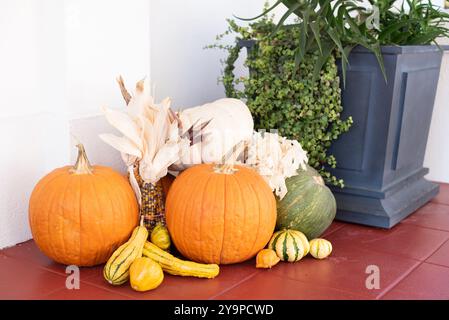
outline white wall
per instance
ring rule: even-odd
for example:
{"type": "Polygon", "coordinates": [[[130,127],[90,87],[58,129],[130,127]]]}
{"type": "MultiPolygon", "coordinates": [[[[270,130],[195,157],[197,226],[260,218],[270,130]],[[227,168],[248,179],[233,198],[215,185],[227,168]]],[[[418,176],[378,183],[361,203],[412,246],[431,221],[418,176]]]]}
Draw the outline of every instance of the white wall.
{"type": "Polygon", "coordinates": [[[28,222],[28,200],[33,187],[41,177],[53,169],[73,162],[76,154],[70,134],[76,135],[84,144],[93,163],[110,165],[118,169],[123,168],[119,156],[98,139],[98,132],[113,131],[101,117],[91,117],[99,114],[100,106],[105,105],[120,107],[124,104],[115,82],[115,76],[121,73],[134,80],[149,74],[149,43],[149,0],[2,0],[0,4],[0,153],[0,248],[16,244],[31,238],[28,222]]]}
{"type": "Polygon", "coordinates": [[[56,0],[2,0],[0,7],[0,125],[0,217],[0,247],[7,246],[30,238],[27,215],[28,197],[34,185],[41,176],[53,168],[67,163],[69,134],[67,119],[65,115],[66,102],[64,90],[65,65],[62,24],[63,18],[63,4],[56,0]]]}
{"type": "MultiPolygon", "coordinates": [[[[443,56],[438,87],[435,100],[434,108],[425,157],[424,165],[430,169],[428,176],[427,176],[430,180],[449,183],[449,122],[449,52],[446,52],[443,56]]],[[[439,41],[443,44],[449,45],[449,39],[445,39],[444,41],[439,41]]]]}
{"type": "MultiPolygon", "coordinates": [[[[108,165],[123,171],[121,159],[117,153],[98,139],[98,133],[113,131],[100,115],[100,107],[104,105],[120,108],[125,107],[114,78],[121,73],[130,87],[147,74],[156,86],[155,92],[158,100],[170,95],[176,108],[182,108],[204,103],[224,96],[223,87],[216,82],[222,68],[219,61],[225,53],[215,50],[202,50],[205,45],[213,43],[216,35],[224,31],[227,26],[225,19],[233,15],[253,16],[260,12],[264,0],[192,0],[188,1],[178,0],[0,0],[0,124],[0,249],[31,238],[27,212],[29,195],[40,177],[54,168],[73,162],[76,154],[71,135],[75,136],[84,143],[92,163],[108,165]]],[[[426,163],[431,169],[430,179],[449,182],[449,147],[447,143],[448,97],[449,86],[448,69],[449,63],[446,55],[438,93],[426,157],[426,163]]]]}
{"type": "Polygon", "coordinates": [[[265,0],[216,0],[212,1],[198,0],[191,0],[187,2],[179,0],[170,1],[158,0],[151,0],[151,77],[155,84],[157,97],[161,99],[169,95],[176,107],[189,107],[204,103],[224,96],[223,85],[216,83],[221,71],[220,59],[226,57],[221,50],[202,49],[205,45],[214,44],[216,35],[223,33],[227,28],[226,18],[230,18],[233,14],[242,17],[253,17],[260,13],[263,7],[265,0]]]}

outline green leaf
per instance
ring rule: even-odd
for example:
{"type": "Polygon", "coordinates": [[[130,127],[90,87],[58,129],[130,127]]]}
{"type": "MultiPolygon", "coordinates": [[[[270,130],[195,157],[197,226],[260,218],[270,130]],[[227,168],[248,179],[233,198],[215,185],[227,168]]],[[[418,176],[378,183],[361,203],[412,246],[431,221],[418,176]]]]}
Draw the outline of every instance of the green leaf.
{"type": "Polygon", "coordinates": [[[294,70],[293,72],[296,73],[298,71],[300,63],[301,63],[304,57],[303,51],[298,47],[295,51],[294,62],[295,63],[294,70]]]}
{"type": "Polygon", "coordinates": [[[300,49],[302,52],[303,57],[306,53],[307,33],[308,26],[309,20],[309,11],[305,11],[303,14],[303,20],[300,26],[300,49]]]}
{"type": "Polygon", "coordinates": [[[315,63],[313,73],[313,77],[312,81],[315,82],[318,78],[320,74],[320,72],[325,63],[327,62],[335,47],[334,43],[330,41],[328,41],[323,44],[323,52],[318,58],[315,63]]]}
{"type": "MultiPolygon", "coordinates": [[[[342,66],[343,84],[343,88],[345,88],[346,84],[346,79],[347,67],[349,64],[350,63],[342,59],[342,66]]],[[[354,47],[353,45],[349,45],[344,47],[344,51],[347,57],[348,55],[348,58],[350,53],[354,47]]]]}
{"type": "Polygon", "coordinates": [[[251,18],[244,18],[238,17],[234,15],[233,16],[238,19],[244,21],[250,21],[255,20],[263,16],[264,16],[270,12],[274,9],[280,4],[282,3],[282,0],[278,0],[270,7],[262,13],[255,17],[251,18]]]}
{"type": "Polygon", "coordinates": [[[297,9],[302,5],[300,4],[302,3],[298,2],[297,3],[289,8],[284,14],[279,21],[272,33],[272,35],[275,34],[284,23],[287,18],[297,9]]]}
{"type": "Polygon", "coordinates": [[[389,82],[388,81],[384,64],[383,57],[381,51],[380,45],[379,44],[375,44],[371,49],[374,53],[381,69],[381,71],[384,77],[385,82],[389,82]]]}
{"type": "Polygon", "coordinates": [[[326,30],[327,33],[338,48],[342,55],[342,59],[348,62],[347,56],[345,55],[343,47],[340,39],[337,32],[331,27],[329,27],[328,30],[326,30]]]}
{"type": "Polygon", "coordinates": [[[319,23],[315,22],[312,22],[310,25],[310,27],[312,31],[316,42],[320,52],[320,54],[323,54],[321,42],[320,37],[321,37],[319,23]]]}

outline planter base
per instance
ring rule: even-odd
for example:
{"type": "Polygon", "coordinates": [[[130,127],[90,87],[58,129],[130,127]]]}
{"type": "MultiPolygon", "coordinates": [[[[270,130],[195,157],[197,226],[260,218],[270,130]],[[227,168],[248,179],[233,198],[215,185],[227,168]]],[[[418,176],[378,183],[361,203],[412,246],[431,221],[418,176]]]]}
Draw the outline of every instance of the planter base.
{"type": "Polygon", "coordinates": [[[439,190],[439,185],[427,180],[420,174],[420,178],[412,181],[406,181],[400,188],[393,191],[375,192],[367,190],[333,189],[337,204],[338,209],[336,219],[342,221],[355,223],[384,228],[390,228],[425,204],[438,194],[439,190]]]}

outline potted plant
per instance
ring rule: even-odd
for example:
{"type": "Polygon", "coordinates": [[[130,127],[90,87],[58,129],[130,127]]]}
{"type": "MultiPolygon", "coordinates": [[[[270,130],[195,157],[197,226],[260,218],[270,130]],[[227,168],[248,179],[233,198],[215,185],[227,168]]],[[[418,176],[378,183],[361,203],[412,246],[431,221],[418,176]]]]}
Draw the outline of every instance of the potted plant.
{"type": "Polygon", "coordinates": [[[223,79],[227,94],[246,99],[255,119],[256,127],[277,128],[285,135],[300,140],[303,146],[311,156],[313,166],[319,170],[333,187],[339,209],[337,216],[341,220],[389,228],[435,196],[439,186],[424,179],[427,169],[422,167],[443,50],[436,43],[436,38],[449,35],[445,23],[449,21],[449,16],[431,4],[420,0],[407,0],[407,7],[395,8],[393,0],[370,0],[370,8],[362,7],[358,1],[316,0],[280,0],[254,19],[264,17],[247,28],[237,27],[232,20],[228,32],[237,31],[240,35],[235,46],[224,46],[230,51],[223,79]],[[248,79],[233,79],[233,62],[238,54],[238,46],[251,47],[246,63],[251,70],[248,79]],[[266,14],[281,4],[289,8],[274,28],[266,14]],[[341,89],[341,101],[323,93],[327,86],[334,88],[336,81],[341,89]],[[269,55],[271,51],[278,53],[277,60],[271,60],[271,65],[265,67],[260,57],[269,55]],[[296,16],[296,24],[284,25],[287,17],[296,16]],[[340,76],[326,77],[336,65],[340,76]],[[323,124],[320,128],[305,125],[307,122],[323,124]],[[329,116],[331,107],[337,115],[333,120],[329,116]],[[243,82],[244,90],[237,90],[239,82],[243,82]],[[351,121],[350,115],[355,122],[348,132],[351,121]],[[285,103],[285,94],[291,102],[285,103]]]}

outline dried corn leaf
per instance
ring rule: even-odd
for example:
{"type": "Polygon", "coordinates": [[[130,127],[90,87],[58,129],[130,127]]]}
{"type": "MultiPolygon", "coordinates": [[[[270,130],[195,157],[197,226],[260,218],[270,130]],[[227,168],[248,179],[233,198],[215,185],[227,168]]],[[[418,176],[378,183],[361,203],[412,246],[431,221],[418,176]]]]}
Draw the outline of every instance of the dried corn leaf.
{"type": "Polygon", "coordinates": [[[297,140],[289,140],[280,136],[276,133],[266,133],[254,132],[252,141],[247,147],[247,151],[242,163],[253,168],[266,180],[266,181],[279,198],[282,199],[288,191],[285,182],[286,179],[297,174],[299,167],[305,168],[305,165],[308,161],[307,155],[297,140]]]}
{"type": "Polygon", "coordinates": [[[124,153],[140,158],[142,157],[142,153],[140,149],[127,138],[125,137],[119,137],[113,134],[100,134],[99,136],[102,140],[121,152],[124,153]]]}
{"type": "Polygon", "coordinates": [[[116,79],[119,85],[121,92],[122,95],[127,105],[128,105],[132,97],[126,88],[124,81],[121,75],[116,79]]]}
{"type": "Polygon", "coordinates": [[[141,150],[142,150],[143,141],[141,140],[140,133],[138,127],[133,119],[126,113],[110,109],[104,107],[103,111],[108,122],[118,130],[126,137],[130,140],[141,150]]]}

